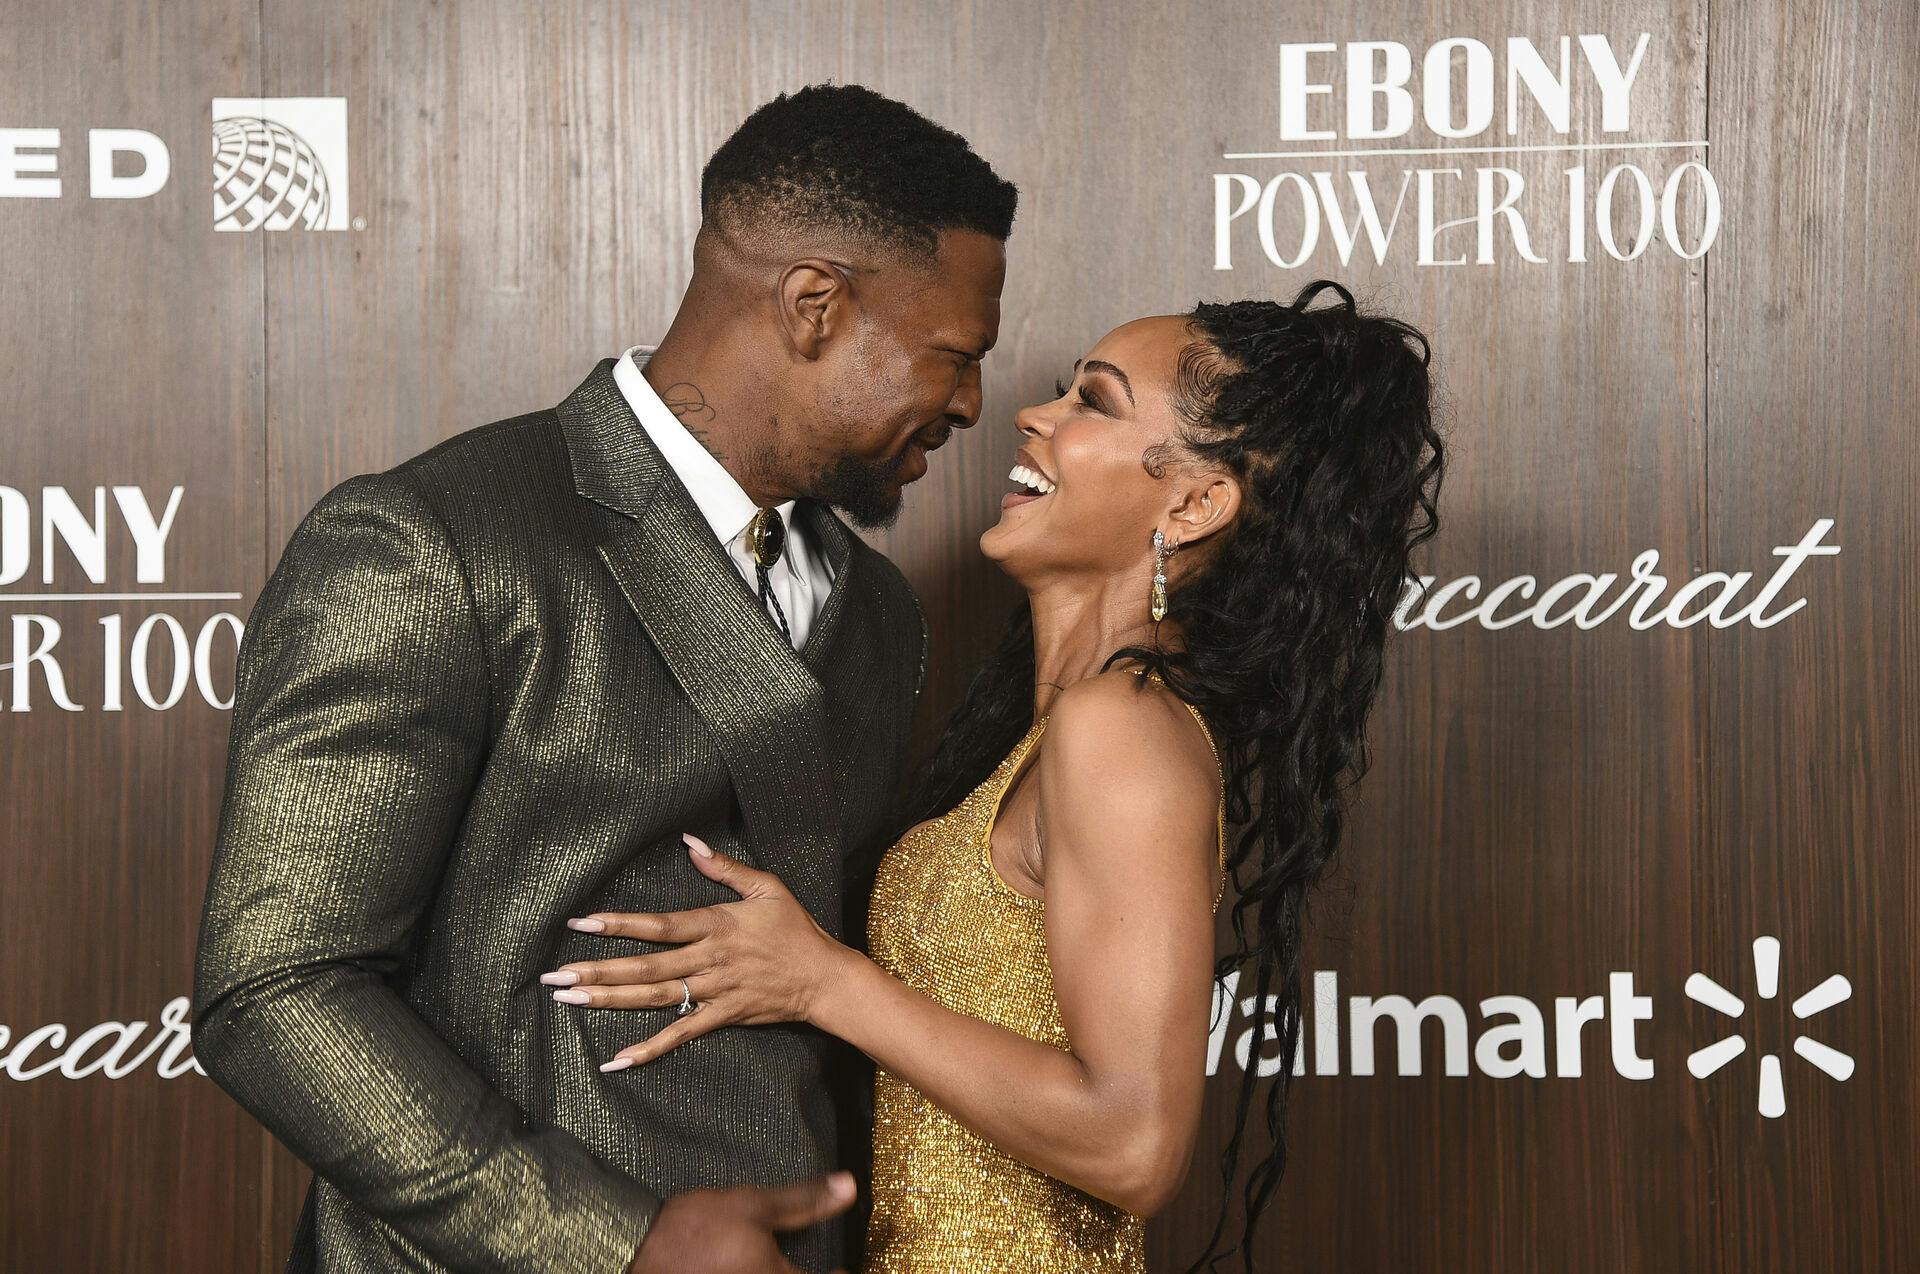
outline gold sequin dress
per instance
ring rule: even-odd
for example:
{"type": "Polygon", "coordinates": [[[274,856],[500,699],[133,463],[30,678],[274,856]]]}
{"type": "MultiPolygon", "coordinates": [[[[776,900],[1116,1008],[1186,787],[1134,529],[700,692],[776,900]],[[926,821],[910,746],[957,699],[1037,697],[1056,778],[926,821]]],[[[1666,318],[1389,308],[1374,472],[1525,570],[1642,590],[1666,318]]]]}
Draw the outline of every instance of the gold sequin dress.
{"type": "MultiPolygon", "coordinates": [[[[908,1084],[879,1067],[875,1079],[872,1209],[867,1232],[867,1274],[977,1274],[984,1271],[1037,1274],[1139,1274],[1145,1270],[1144,1219],[1013,1159],[970,1131],[908,1084]]],[[[884,970],[954,1011],[994,1023],[1065,1051],[1071,1047],[1056,1002],[1045,939],[1043,902],[1007,886],[991,863],[990,836],[998,807],[1048,724],[1043,715],[982,784],[947,814],[916,826],[888,851],[878,870],[868,924],[869,954],[884,970]]],[[[1224,792],[1219,814],[1219,856],[1224,870],[1226,834],[1224,792]]]]}

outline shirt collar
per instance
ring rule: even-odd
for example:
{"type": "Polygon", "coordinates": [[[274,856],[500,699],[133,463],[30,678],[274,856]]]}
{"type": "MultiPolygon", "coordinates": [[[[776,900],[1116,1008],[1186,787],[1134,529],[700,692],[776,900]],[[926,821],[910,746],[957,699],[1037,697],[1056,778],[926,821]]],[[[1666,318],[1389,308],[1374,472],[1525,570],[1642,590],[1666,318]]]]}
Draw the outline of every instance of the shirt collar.
{"type": "MultiPolygon", "coordinates": [[[[687,429],[640,372],[654,352],[655,346],[637,345],[625,350],[613,369],[614,381],[648,435],[686,488],[720,543],[729,544],[744,531],[759,508],[735,479],[687,429]]],[[[792,540],[794,501],[790,499],[777,506],[792,540]]]]}

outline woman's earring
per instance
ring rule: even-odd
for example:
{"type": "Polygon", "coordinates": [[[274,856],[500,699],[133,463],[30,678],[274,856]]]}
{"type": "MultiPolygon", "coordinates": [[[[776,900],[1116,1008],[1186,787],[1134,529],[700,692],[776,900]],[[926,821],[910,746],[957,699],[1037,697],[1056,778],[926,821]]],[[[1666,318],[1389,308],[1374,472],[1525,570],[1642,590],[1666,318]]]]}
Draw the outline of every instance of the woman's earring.
{"type": "Polygon", "coordinates": [[[1153,541],[1155,553],[1155,573],[1153,578],[1151,594],[1151,613],[1153,620],[1157,622],[1163,619],[1167,610],[1164,567],[1166,557],[1169,550],[1163,533],[1157,528],[1153,533],[1153,541]]]}

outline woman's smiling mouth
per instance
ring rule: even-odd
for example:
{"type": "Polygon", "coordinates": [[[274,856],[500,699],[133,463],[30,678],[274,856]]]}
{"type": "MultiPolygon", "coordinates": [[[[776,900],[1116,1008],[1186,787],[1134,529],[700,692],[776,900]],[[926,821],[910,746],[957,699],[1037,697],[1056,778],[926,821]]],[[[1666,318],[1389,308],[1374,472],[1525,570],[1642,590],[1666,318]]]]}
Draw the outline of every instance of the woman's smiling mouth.
{"type": "Polygon", "coordinates": [[[1056,489],[1056,485],[1037,469],[1023,463],[1015,463],[1008,475],[1009,480],[1016,484],[1017,489],[1004,495],[1002,501],[1003,509],[1030,502],[1051,493],[1056,489]]]}

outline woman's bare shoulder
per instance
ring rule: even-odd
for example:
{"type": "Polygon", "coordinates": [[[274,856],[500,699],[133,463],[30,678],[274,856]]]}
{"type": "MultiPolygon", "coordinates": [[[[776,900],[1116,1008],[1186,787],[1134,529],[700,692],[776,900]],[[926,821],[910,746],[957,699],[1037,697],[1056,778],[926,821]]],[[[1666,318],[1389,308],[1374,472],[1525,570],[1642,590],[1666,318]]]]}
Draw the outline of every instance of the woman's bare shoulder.
{"type": "Polygon", "coordinates": [[[1100,800],[1118,816],[1130,806],[1189,808],[1211,815],[1217,795],[1218,774],[1212,749],[1192,711],[1162,683],[1121,668],[1078,680],[1060,693],[1049,708],[1047,736],[1037,762],[1043,785],[1075,791],[1100,800]]]}

